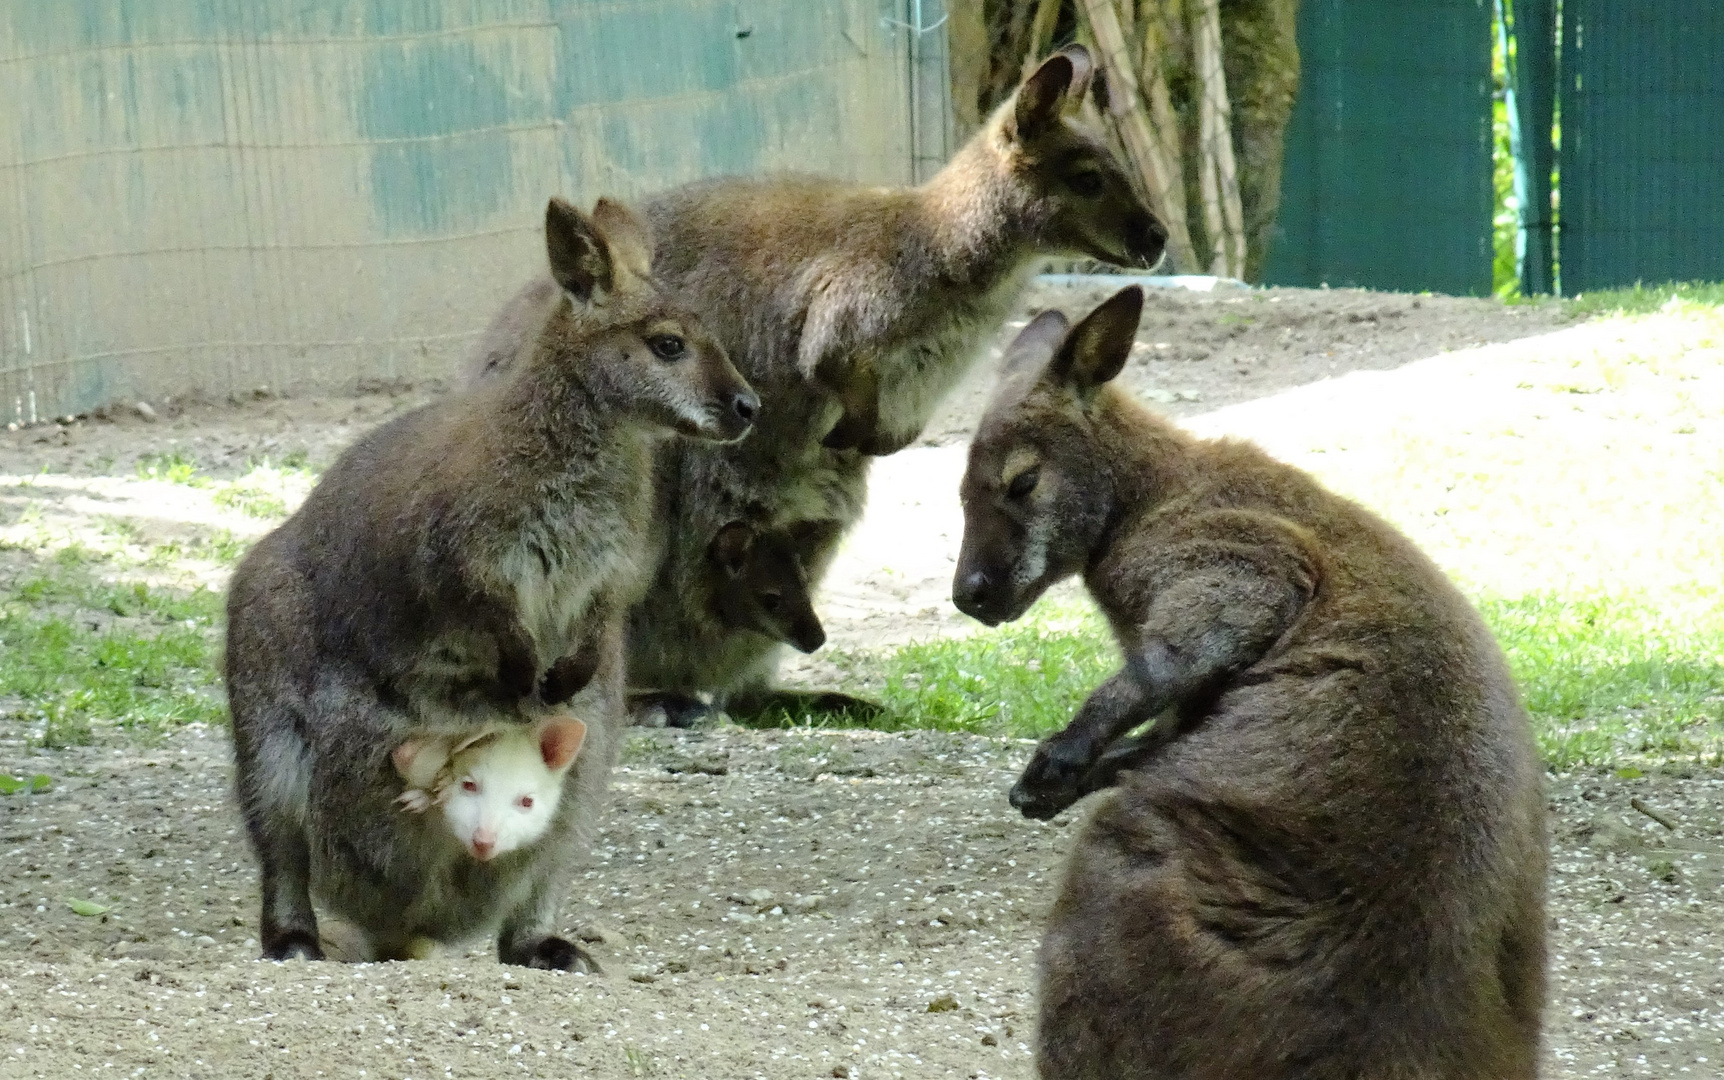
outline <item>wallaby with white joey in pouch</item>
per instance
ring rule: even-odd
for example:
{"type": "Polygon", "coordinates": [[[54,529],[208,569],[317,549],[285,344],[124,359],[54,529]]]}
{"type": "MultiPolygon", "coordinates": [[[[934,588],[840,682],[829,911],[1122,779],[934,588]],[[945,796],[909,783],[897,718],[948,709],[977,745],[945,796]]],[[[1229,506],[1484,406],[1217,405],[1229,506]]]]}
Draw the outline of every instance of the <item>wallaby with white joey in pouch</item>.
{"type": "Polygon", "coordinates": [[[657,612],[649,619],[638,606],[631,614],[628,643],[630,685],[640,689],[630,695],[637,723],[685,727],[711,710],[697,695],[702,691],[718,691],[723,698],[765,691],[772,669],[759,663],[759,639],[790,646],[805,654],[820,649],[827,637],[813,605],[810,586],[811,561],[827,557],[840,526],[836,521],[804,521],[764,531],[740,519],[721,526],[708,547],[708,565],[684,585],[687,600],[673,612],[657,612]],[[727,648],[732,643],[742,643],[742,650],[727,648]]]}
{"type": "Polygon", "coordinates": [[[343,454],[291,518],[252,548],[235,572],[230,592],[226,671],[234,728],[239,800],[263,874],[260,937],[265,957],[320,956],[312,896],[338,906],[368,882],[393,883],[418,872],[418,850],[371,826],[361,807],[385,814],[401,788],[389,755],[416,732],[458,733],[498,723],[536,723],[559,705],[586,721],[585,749],[566,776],[564,796],[547,838],[520,857],[470,870],[473,860],[448,864],[451,880],[424,887],[483,910],[485,919],[450,908],[450,924],[497,923],[499,956],[506,962],[565,968],[581,959],[577,948],[550,933],[557,893],[579,834],[591,828],[617,749],[622,708],[622,619],[641,589],[652,508],[651,469],[654,447],[676,433],[712,440],[737,439],[751,427],[759,399],[693,315],[662,292],[649,273],[650,234],[632,212],[603,199],[589,216],[555,199],[547,208],[545,236],[554,290],[537,309],[537,326],[522,337],[507,375],[447,396],[377,428],[343,454]]]}
{"type": "Polygon", "coordinates": [[[1037,317],[1008,351],[1001,383],[975,435],[961,489],[966,524],[953,592],[959,609],[990,625],[1017,619],[1050,584],[1078,573],[1117,636],[1125,665],[1090,696],[1067,727],[1040,744],[1010,796],[1030,818],[1050,818],[1090,792],[1109,787],[1075,840],[1041,949],[1038,1067],[1045,1080],[1157,1077],[1161,1080],[1529,1080],[1537,1068],[1544,989],[1546,837],[1539,757],[1501,651],[1477,614],[1440,570],[1388,523],[1244,441],[1195,439],[1149,412],[1112,384],[1131,348],[1143,297],[1127,288],[1071,328],[1057,312],[1037,317]]]}

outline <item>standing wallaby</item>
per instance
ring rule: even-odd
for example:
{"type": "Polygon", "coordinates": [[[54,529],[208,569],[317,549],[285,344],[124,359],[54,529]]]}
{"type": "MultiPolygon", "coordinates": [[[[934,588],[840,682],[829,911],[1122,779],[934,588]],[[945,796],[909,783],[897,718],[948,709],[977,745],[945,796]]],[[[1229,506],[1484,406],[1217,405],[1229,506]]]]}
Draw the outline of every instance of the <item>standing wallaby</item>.
{"type": "MultiPolygon", "coordinates": [[[[712,709],[696,695],[715,691],[722,697],[761,691],[771,675],[770,665],[760,665],[758,637],[811,654],[825,644],[825,631],[812,604],[810,586],[811,566],[822,568],[840,528],[836,521],[797,522],[764,532],[744,521],[730,521],[720,528],[708,548],[708,565],[684,585],[684,601],[675,611],[654,613],[650,621],[639,606],[631,613],[628,652],[630,686],[644,689],[630,695],[637,723],[685,728],[712,709]]],[[[776,648],[764,654],[775,659],[776,648]]]]}
{"type": "Polygon", "coordinates": [[[958,608],[990,625],[1018,618],[1050,584],[1079,572],[1118,639],[1126,665],[1091,695],[1067,728],[1042,742],[1010,796],[1028,817],[1049,818],[1090,791],[1114,785],[1076,840],[1040,953],[1039,1072],[1047,1080],[1529,1080],[1536,1072],[1544,991],[1546,843],[1540,762],[1501,652],[1475,611],[1432,563],[1384,521],[1244,442],[1195,440],[1109,386],[1130,352],[1143,297],[1135,287],[1118,293],[1071,330],[1057,312],[1034,319],[1008,351],[1002,382],[975,436],[961,490],[966,525],[953,591],[958,608]]]}
{"type": "Polygon", "coordinates": [[[748,432],[758,398],[693,316],[662,293],[649,275],[650,235],[626,207],[601,199],[590,217],[554,199],[545,218],[553,290],[536,309],[538,326],[522,338],[507,374],[412,411],[373,431],[344,453],[290,519],[256,544],[236,570],[230,591],[226,673],[234,730],[239,801],[261,866],[263,954],[320,956],[312,895],[359,922],[377,955],[397,955],[411,936],[458,936],[491,929],[504,962],[565,968],[585,960],[576,947],[549,932],[577,831],[590,828],[619,746],[623,615],[641,590],[653,447],[675,431],[705,439],[735,439],[748,432]],[[393,802],[402,789],[390,755],[411,736],[538,720],[563,703],[586,723],[585,751],[568,772],[562,802],[544,840],[503,860],[433,859],[393,802]],[[379,925],[374,913],[416,911],[416,925],[379,925]]]}
{"type": "MultiPolygon", "coordinates": [[[[674,495],[663,518],[664,562],[631,620],[631,673],[649,668],[640,650],[666,655],[686,645],[674,621],[681,595],[674,586],[699,574],[718,575],[707,556],[715,525],[744,516],[768,528],[808,519],[837,522],[830,547],[859,519],[865,499],[868,455],[887,454],[912,442],[1000,324],[1043,256],[1071,253],[1142,268],[1159,260],[1166,235],[1103,140],[1073,119],[1094,70],[1088,52],[1075,45],[1047,59],[939,173],[917,188],[874,188],[803,177],[715,180],[673,189],[646,203],[655,235],[654,272],[704,319],[763,396],[762,420],[748,439],[727,447],[667,446],[659,467],[674,495]]],[[[774,645],[766,636],[732,630],[719,649],[701,645],[763,687],[774,672],[774,645]]],[[[817,586],[830,559],[809,560],[810,583],[817,586]]],[[[754,694],[749,705],[782,703],[786,695],[754,694]]],[[[690,671],[705,661],[691,652],[680,666],[690,671]]],[[[721,682],[700,687],[733,698],[721,682]]]]}

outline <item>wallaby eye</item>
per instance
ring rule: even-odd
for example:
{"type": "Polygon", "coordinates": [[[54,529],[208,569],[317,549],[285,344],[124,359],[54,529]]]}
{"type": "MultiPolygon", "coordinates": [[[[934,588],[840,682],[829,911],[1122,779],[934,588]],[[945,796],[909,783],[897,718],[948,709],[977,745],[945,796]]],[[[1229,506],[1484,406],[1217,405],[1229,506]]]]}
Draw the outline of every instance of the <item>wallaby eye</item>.
{"type": "Polygon", "coordinates": [[[523,811],[531,810],[535,802],[532,796],[522,796],[516,800],[516,805],[523,811]]]}
{"type": "Polygon", "coordinates": [[[687,345],[684,339],[678,336],[670,334],[659,334],[647,338],[647,343],[652,352],[660,359],[666,361],[675,361],[683,357],[687,350],[687,345]]]}
{"type": "Polygon", "coordinates": [[[761,607],[770,614],[778,611],[782,603],[782,597],[780,593],[774,592],[761,592],[758,598],[761,607]]]}
{"type": "Polygon", "coordinates": [[[1105,182],[1101,173],[1094,171],[1084,171],[1068,176],[1066,180],[1067,185],[1076,195],[1086,198],[1093,198],[1101,195],[1105,187],[1105,182]]]}
{"type": "Polygon", "coordinates": [[[471,779],[463,779],[461,782],[461,790],[468,793],[476,793],[480,790],[477,782],[471,779]]]}
{"type": "Polygon", "coordinates": [[[1019,474],[1010,481],[1007,488],[1007,497],[1014,500],[1021,499],[1028,495],[1037,485],[1039,478],[1039,468],[1030,468],[1019,474]]]}

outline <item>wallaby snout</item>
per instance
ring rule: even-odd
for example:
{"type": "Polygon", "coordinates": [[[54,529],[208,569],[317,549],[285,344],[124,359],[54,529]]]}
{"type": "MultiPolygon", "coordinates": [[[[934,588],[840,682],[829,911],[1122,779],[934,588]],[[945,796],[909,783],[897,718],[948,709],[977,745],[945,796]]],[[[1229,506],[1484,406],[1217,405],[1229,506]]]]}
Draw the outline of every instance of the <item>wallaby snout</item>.
{"type": "Polygon", "coordinates": [[[737,441],[750,431],[759,413],[761,399],[736,369],[722,348],[713,343],[712,348],[715,355],[706,359],[708,382],[711,389],[711,401],[706,410],[707,422],[683,433],[720,442],[737,441]]]}

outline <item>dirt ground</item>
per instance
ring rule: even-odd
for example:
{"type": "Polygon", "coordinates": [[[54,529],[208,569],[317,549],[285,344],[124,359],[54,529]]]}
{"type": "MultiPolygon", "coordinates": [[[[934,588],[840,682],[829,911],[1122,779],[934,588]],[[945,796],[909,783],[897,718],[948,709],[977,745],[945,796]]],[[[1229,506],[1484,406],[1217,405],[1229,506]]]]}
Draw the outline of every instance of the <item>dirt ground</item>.
{"type": "MultiPolygon", "coordinates": [[[[602,977],[503,969],[481,951],[398,965],[270,964],[255,960],[256,874],[229,795],[229,751],[222,731],[193,725],[154,742],[104,730],[93,747],[43,751],[23,717],[0,718],[0,773],[53,776],[48,792],[0,797],[0,833],[8,869],[0,899],[0,1077],[110,1075],[230,1077],[469,1077],[524,1076],[740,1078],[1030,1077],[1034,945],[1078,812],[1050,824],[1021,820],[1003,799],[1029,744],[928,733],[694,731],[634,733],[599,840],[572,885],[562,916],[607,969],[602,977]],[[80,916],[67,901],[93,898],[108,910],[80,916]]],[[[1670,770],[1632,779],[1572,774],[1552,778],[1551,992],[1546,1077],[1724,1077],[1724,781],[1715,770],[1670,770]]],[[[350,399],[152,402],[153,422],[121,409],[111,418],[0,434],[0,533],[14,541],[0,576],[71,541],[134,550],[223,530],[253,536],[271,523],[213,504],[208,489],[138,478],[141,455],[181,452],[216,479],[239,477],[260,456],[326,462],[359,431],[421,398],[423,390],[392,388],[350,399]]],[[[1313,381],[1358,370],[1414,369],[1442,351],[1517,340],[1545,350],[1566,322],[1558,310],[1358,291],[1155,293],[1128,377],[1133,388],[1207,431],[1266,424],[1259,407],[1360,383],[1313,381]]],[[[869,515],[844,551],[820,603],[834,647],[855,648],[966,630],[943,598],[959,530],[954,497],[963,434],[989,384],[984,370],[962,388],[919,446],[879,463],[869,515]]],[[[150,573],[220,585],[223,567],[192,556],[150,573]]],[[[1045,285],[1024,306],[1088,306],[1095,294],[1045,285]]],[[[1325,423],[1321,409],[1279,408],[1280,424],[1325,423]]],[[[1488,371],[1508,361],[1487,349],[1455,355],[1488,371]]],[[[820,682],[817,661],[789,669],[792,681],[820,682]]]]}

